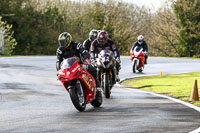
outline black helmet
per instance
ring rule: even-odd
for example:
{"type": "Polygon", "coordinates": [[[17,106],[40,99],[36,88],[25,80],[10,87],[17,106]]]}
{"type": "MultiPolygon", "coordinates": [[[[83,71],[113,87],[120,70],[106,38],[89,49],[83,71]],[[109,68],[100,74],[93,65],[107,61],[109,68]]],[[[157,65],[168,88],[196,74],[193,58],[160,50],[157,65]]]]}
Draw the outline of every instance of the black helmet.
{"type": "Polygon", "coordinates": [[[104,45],[107,41],[108,37],[108,33],[105,31],[103,30],[99,32],[97,38],[98,43],[104,45]]]}
{"type": "Polygon", "coordinates": [[[89,40],[92,41],[97,38],[97,34],[98,34],[97,30],[94,29],[90,31],[89,36],[89,40]]]}
{"type": "Polygon", "coordinates": [[[60,34],[58,38],[59,45],[62,47],[66,48],[70,46],[72,39],[72,35],[71,37],[70,33],[66,32],[64,32],[60,34]]]}

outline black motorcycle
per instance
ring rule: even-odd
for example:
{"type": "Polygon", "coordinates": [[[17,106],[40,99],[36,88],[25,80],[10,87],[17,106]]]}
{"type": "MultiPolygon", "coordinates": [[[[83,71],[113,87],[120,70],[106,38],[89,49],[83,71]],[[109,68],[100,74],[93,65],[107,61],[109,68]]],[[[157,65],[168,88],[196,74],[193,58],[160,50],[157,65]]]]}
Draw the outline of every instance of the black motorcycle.
{"type": "Polygon", "coordinates": [[[112,87],[116,82],[117,71],[116,70],[116,63],[113,52],[109,50],[102,50],[98,55],[96,66],[97,68],[97,75],[101,83],[101,86],[103,90],[104,94],[106,98],[110,98],[111,91],[112,87]]]}

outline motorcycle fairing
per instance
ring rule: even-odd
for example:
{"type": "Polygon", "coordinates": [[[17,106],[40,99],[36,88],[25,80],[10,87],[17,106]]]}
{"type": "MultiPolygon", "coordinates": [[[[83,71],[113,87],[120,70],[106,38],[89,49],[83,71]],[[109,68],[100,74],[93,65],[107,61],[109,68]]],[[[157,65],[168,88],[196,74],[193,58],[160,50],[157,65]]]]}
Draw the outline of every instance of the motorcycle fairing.
{"type": "Polygon", "coordinates": [[[58,78],[62,83],[67,91],[69,91],[68,85],[69,87],[69,81],[72,81],[76,79],[80,79],[81,83],[83,83],[84,84],[86,88],[85,87],[84,91],[86,102],[87,103],[94,99],[95,98],[96,90],[96,84],[95,80],[89,72],[81,67],[79,64],[79,61],[75,61],[71,67],[67,68],[62,68],[61,66],[61,68],[58,72],[58,78]]]}
{"type": "Polygon", "coordinates": [[[133,52],[132,50],[131,53],[131,60],[133,64],[136,59],[137,61],[137,68],[139,68],[143,67],[144,63],[144,59],[143,48],[141,47],[136,46],[138,47],[134,48],[133,52]]]}

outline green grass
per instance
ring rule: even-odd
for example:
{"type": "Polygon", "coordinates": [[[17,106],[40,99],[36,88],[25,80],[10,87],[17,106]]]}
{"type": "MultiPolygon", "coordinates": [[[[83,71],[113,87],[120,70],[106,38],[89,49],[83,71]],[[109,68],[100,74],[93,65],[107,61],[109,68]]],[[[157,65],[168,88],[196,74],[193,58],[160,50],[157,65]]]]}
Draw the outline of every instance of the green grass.
{"type": "MultiPolygon", "coordinates": [[[[199,88],[200,84],[200,72],[194,72],[196,73],[177,74],[170,75],[156,76],[149,76],[138,78],[133,79],[125,81],[121,84],[124,85],[130,86],[132,87],[145,90],[163,94],[180,99],[184,101],[188,102],[194,84],[194,80],[197,80],[198,86],[199,88]]],[[[196,101],[191,103],[197,106],[200,106],[200,101],[196,101]]],[[[199,90],[199,96],[200,94],[200,88],[199,90]]]]}

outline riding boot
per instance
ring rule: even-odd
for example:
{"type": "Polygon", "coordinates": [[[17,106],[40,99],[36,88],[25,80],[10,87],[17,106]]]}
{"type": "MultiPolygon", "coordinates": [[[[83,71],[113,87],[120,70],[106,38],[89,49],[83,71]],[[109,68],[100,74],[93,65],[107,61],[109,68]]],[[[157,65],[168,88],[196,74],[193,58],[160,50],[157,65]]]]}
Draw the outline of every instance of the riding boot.
{"type": "Polygon", "coordinates": [[[101,86],[100,82],[98,78],[95,79],[96,83],[96,87],[100,87],[101,86]]]}
{"type": "Polygon", "coordinates": [[[101,87],[101,83],[99,79],[100,75],[99,74],[99,69],[97,67],[96,76],[96,80],[95,78],[96,83],[96,87],[101,87]]]}
{"type": "Polygon", "coordinates": [[[145,59],[144,64],[147,64],[147,58],[149,57],[145,56],[145,59]]]}
{"type": "Polygon", "coordinates": [[[100,89],[102,88],[96,88],[96,97],[101,97],[102,90],[100,89]]]}
{"type": "Polygon", "coordinates": [[[119,75],[117,75],[117,77],[116,81],[119,82],[120,80],[119,75]]]}
{"type": "Polygon", "coordinates": [[[117,66],[116,69],[116,82],[119,82],[120,81],[119,74],[120,66],[117,66]]]}
{"type": "Polygon", "coordinates": [[[117,72],[116,81],[117,82],[121,81],[120,80],[119,75],[117,72]]]}

